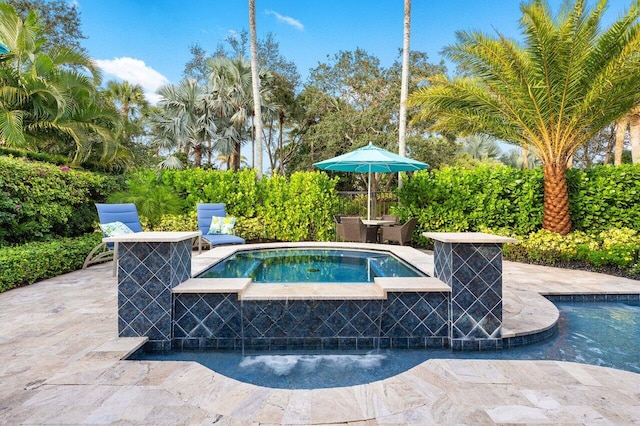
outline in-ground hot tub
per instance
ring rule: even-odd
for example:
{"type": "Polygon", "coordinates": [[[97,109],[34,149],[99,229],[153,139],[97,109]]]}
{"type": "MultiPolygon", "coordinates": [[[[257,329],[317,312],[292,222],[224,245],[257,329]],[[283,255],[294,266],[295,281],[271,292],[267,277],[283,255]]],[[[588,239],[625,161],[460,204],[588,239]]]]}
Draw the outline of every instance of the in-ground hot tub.
{"type": "MultiPolygon", "coordinates": [[[[415,276],[389,276],[387,272],[375,273],[372,282],[359,281],[338,285],[324,281],[255,284],[245,268],[239,278],[183,278],[186,271],[192,270],[190,246],[181,240],[192,236],[178,233],[140,235],[110,238],[122,245],[119,255],[118,296],[119,336],[148,336],[146,350],[197,349],[260,349],[267,350],[405,348],[450,347],[455,350],[495,349],[502,346],[502,237],[480,234],[432,234],[436,242],[434,258],[410,247],[349,243],[290,243],[218,247],[193,259],[195,271],[205,271],[238,252],[257,249],[298,249],[318,248],[391,253],[408,264],[406,269],[421,272],[415,276]],[[430,267],[435,271],[435,277],[425,276],[430,267]]],[[[370,275],[381,263],[366,255],[370,275]]],[[[307,265],[306,271],[314,274],[317,267],[307,265]]],[[[290,267],[283,267],[280,271],[284,274],[290,267]]]]}
{"type": "Polygon", "coordinates": [[[175,301],[173,347],[179,349],[244,349],[259,350],[410,348],[445,347],[448,343],[448,311],[449,287],[440,280],[427,276],[427,255],[412,248],[342,243],[298,243],[294,244],[270,244],[221,248],[205,254],[214,258],[211,265],[203,268],[205,272],[173,289],[175,301]]]}
{"type": "Polygon", "coordinates": [[[270,249],[242,250],[237,252],[217,263],[202,273],[196,278],[251,278],[253,283],[373,283],[376,277],[422,277],[429,276],[387,251],[362,250],[330,248],[272,248],[270,249]]]}

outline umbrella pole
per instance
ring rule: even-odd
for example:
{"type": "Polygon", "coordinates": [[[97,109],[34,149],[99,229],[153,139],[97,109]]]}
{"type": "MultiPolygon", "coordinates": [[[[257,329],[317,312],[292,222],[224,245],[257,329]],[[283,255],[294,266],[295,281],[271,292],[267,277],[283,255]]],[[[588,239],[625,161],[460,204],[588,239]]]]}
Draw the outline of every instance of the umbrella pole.
{"type": "Polygon", "coordinates": [[[368,180],[368,195],[367,214],[367,220],[371,220],[370,214],[371,198],[371,165],[369,165],[368,180]]]}

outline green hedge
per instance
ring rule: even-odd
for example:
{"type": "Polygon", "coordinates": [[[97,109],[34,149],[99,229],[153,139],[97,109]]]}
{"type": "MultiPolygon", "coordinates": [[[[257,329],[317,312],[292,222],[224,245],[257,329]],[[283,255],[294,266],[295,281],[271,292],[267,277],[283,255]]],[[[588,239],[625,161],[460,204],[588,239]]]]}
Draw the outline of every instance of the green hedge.
{"type": "Polygon", "coordinates": [[[21,246],[0,248],[0,292],[6,291],[16,287],[32,284],[37,281],[57,276],[61,274],[73,271],[81,268],[87,254],[101,241],[102,237],[98,232],[75,238],[61,238],[55,241],[27,243],[21,246]]]}
{"type": "Polygon", "coordinates": [[[107,196],[119,188],[118,180],[114,177],[88,172],[77,171],[64,166],[57,166],[4,156],[0,156],[0,246],[19,244],[32,241],[46,240],[57,237],[72,237],[82,235],[93,230],[93,224],[98,220],[94,203],[106,200],[107,196]]]}
{"type": "MultiPolygon", "coordinates": [[[[530,170],[522,170],[499,166],[484,166],[473,169],[445,168],[441,170],[418,172],[413,175],[399,192],[400,206],[394,210],[403,218],[418,217],[417,237],[424,231],[459,232],[478,231],[482,228],[497,229],[506,229],[518,235],[527,235],[541,229],[543,212],[543,174],[541,168],[530,170]]],[[[640,165],[625,165],[616,167],[600,166],[584,171],[575,169],[568,170],[568,177],[571,215],[575,230],[596,233],[615,227],[640,230],[640,165]]]]}
{"type": "Polygon", "coordinates": [[[169,170],[162,172],[161,179],[163,184],[172,188],[185,202],[185,212],[194,211],[197,203],[205,202],[226,203],[227,214],[235,216],[255,217],[259,200],[259,188],[255,170],[245,169],[238,172],[197,169],[183,170],[169,170]]]}
{"type": "Polygon", "coordinates": [[[640,164],[616,166],[598,166],[585,171],[577,170],[569,170],[568,175],[569,183],[571,216],[575,230],[587,231],[593,233],[607,230],[613,227],[618,228],[626,227],[640,231],[640,164]]]}
{"type": "MultiPolygon", "coordinates": [[[[227,214],[239,218],[236,234],[250,240],[261,240],[265,239],[287,241],[320,240],[331,240],[334,236],[333,215],[338,213],[338,197],[336,189],[337,179],[331,179],[323,172],[298,172],[289,177],[276,175],[257,182],[255,170],[243,170],[239,172],[192,169],[176,171],[171,170],[163,172],[160,179],[163,184],[169,187],[185,201],[185,215],[194,212],[196,203],[226,203],[227,214]]],[[[157,227],[164,229],[183,227],[184,219],[180,219],[178,223],[165,225],[162,220],[157,227]]]]}
{"type": "Polygon", "coordinates": [[[307,241],[311,240],[326,241],[332,239],[334,235],[333,215],[338,213],[338,196],[335,188],[338,180],[329,178],[325,173],[317,172],[296,172],[289,178],[276,175],[262,181],[261,186],[263,197],[262,203],[258,206],[258,215],[265,228],[266,238],[284,241],[307,241]]]}

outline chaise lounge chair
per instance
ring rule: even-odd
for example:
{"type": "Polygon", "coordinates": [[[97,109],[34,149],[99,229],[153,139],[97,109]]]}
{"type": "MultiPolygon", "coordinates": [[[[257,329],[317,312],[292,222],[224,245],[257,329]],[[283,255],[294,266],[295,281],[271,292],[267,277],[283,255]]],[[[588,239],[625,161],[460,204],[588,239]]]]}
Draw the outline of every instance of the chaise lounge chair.
{"type": "MultiPolygon", "coordinates": [[[[143,231],[135,204],[96,204],[101,228],[105,237],[114,236],[115,232],[126,233],[134,232],[135,233],[143,231]],[[109,231],[114,228],[116,231],[109,231]]],[[[83,265],[83,270],[93,264],[108,261],[114,259],[113,275],[116,276],[117,266],[117,243],[103,243],[96,246],[87,256],[83,265]]]]}
{"type": "Polygon", "coordinates": [[[201,203],[196,205],[197,209],[198,227],[202,234],[201,241],[203,240],[211,246],[231,244],[244,244],[245,240],[233,234],[233,224],[229,223],[226,229],[212,230],[211,224],[214,219],[218,222],[223,220],[221,219],[226,217],[226,213],[225,204],[221,203],[215,203],[209,204],[201,203]]]}

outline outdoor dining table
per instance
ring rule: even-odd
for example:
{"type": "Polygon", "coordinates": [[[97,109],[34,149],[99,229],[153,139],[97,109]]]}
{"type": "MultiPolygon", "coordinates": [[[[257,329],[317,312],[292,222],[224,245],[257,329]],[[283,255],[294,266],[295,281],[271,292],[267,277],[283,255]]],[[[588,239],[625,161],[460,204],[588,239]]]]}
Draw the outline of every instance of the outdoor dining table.
{"type": "Polygon", "coordinates": [[[368,226],[379,226],[395,224],[395,221],[391,220],[365,219],[361,219],[364,224],[368,226]]]}
{"type": "Polygon", "coordinates": [[[368,219],[361,219],[362,222],[368,227],[375,227],[376,229],[376,242],[380,242],[379,239],[379,232],[378,230],[380,226],[386,225],[390,225],[395,224],[395,220],[388,220],[368,219]]]}

